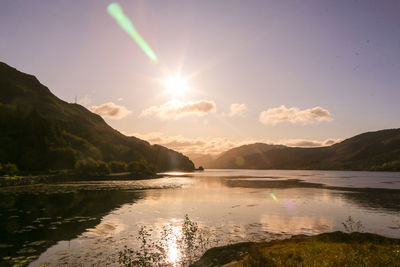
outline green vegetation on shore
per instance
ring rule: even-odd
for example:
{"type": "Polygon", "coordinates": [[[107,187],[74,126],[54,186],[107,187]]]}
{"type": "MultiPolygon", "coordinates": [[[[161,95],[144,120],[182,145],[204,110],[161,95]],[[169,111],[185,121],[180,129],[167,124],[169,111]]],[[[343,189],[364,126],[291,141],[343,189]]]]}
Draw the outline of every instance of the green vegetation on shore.
{"type": "Polygon", "coordinates": [[[374,165],[371,169],[371,170],[376,171],[396,171],[396,172],[400,171],[400,160],[394,160],[392,161],[386,162],[379,165],[374,165]]]}
{"type": "Polygon", "coordinates": [[[2,172],[2,176],[0,176],[0,187],[5,186],[25,185],[43,183],[47,183],[71,181],[94,180],[128,180],[145,179],[157,177],[157,172],[155,167],[143,161],[140,162],[132,161],[128,163],[115,161],[109,163],[102,161],[97,161],[90,158],[85,160],[81,160],[77,162],[74,169],[52,171],[48,173],[34,176],[30,175],[26,176],[16,176],[17,172],[15,172],[15,166],[9,167],[14,172],[2,172]]]}
{"type": "Polygon", "coordinates": [[[211,249],[205,253],[203,257],[192,266],[219,266],[226,265],[230,267],[273,267],[326,266],[400,266],[400,240],[388,238],[374,234],[353,232],[355,233],[332,232],[313,236],[298,235],[286,240],[277,240],[265,243],[244,243],[211,249]]]}
{"type": "Polygon", "coordinates": [[[13,176],[19,173],[19,171],[16,165],[11,163],[7,163],[3,164],[0,163],[0,176],[4,176],[5,175],[9,176],[13,176]]]}
{"type": "Polygon", "coordinates": [[[140,162],[132,161],[128,163],[125,162],[113,161],[109,163],[102,161],[97,161],[90,158],[85,160],[81,160],[76,163],[75,168],[72,172],[76,175],[81,176],[86,176],[93,177],[110,174],[111,173],[119,173],[128,172],[132,174],[137,174],[156,175],[156,168],[152,165],[146,163],[148,162],[142,161],[140,162]]]}

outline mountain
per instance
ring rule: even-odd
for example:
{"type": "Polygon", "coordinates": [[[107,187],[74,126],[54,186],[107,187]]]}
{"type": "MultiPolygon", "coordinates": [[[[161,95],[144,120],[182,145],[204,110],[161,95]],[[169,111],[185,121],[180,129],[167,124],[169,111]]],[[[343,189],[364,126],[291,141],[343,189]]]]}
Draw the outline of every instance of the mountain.
{"type": "Polygon", "coordinates": [[[306,148],[279,146],[259,143],[237,147],[230,150],[222,154],[216,159],[205,166],[207,168],[235,168],[258,169],[308,169],[331,170],[379,170],[400,171],[400,129],[390,129],[373,132],[369,132],[358,135],[328,147],[306,148]]]}
{"type": "Polygon", "coordinates": [[[34,76],[20,72],[4,63],[0,63],[0,163],[12,162],[16,164],[21,171],[34,171],[41,172],[56,169],[72,169],[78,160],[91,158],[107,162],[114,161],[128,162],[132,161],[145,162],[153,166],[160,171],[177,169],[188,170],[194,169],[194,165],[187,157],[182,154],[158,145],[151,145],[147,142],[134,137],[127,137],[111,127],[99,116],[91,112],[81,105],[68,103],[54,96],[48,88],[40,83],[34,76]]]}
{"type": "Polygon", "coordinates": [[[246,145],[234,148],[227,151],[218,155],[191,153],[187,154],[197,167],[201,166],[209,168],[209,166],[213,166],[213,162],[218,158],[220,158],[218,165],[229,165],[229,161],[233,158],[238,159],[239,161],[237,165],[240,167],[241,163],[240,164],[240,158],[250,154],[263,152],[274,148],[283,147],[279,145],[272,145],[260,143],[250,145],[246,145]]]}

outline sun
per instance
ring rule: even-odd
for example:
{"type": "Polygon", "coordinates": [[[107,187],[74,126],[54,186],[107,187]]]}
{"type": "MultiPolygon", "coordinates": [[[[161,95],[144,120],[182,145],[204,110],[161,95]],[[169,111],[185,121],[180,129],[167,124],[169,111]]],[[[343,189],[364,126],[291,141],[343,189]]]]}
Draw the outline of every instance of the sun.
{"type": "Polygon", "coordinates": [[[189,89],[188,85],[187,87],[186,79],[183,78],[179,76],[169,76],[165,81],[166,88],[166,92],[170,94],[173,98],[182,97],[185,95],[183,94],[189,90],[189,89]]]}

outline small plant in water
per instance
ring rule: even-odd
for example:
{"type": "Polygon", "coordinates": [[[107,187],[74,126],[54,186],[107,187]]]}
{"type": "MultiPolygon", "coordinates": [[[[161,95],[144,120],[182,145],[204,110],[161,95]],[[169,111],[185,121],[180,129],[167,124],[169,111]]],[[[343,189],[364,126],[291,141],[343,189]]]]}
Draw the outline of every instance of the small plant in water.
{"type": "Polygon", "coordinates": [[[139,248],[136,250],[129,248],[126,245],[123,250],[119,252],[119,257],[118,262],[123,266],[139,266],[143,267],[158,266],[187,266],[194,262],[206,249],[211,247],[211,243],[216,243],[211,241],[207,235],[200,231],[197,223],[192,221],[187,214],[180,229],[171,225],[164,226],[160,234],[160,239],[153,240],[151,235],[145,226],[143,226],[139,229],[137,238],[140,244],[139,248]]]}
{"type": "Polygon", "coordinates": [[[135,251],[125,246],[123,251],[119,251],[119,264],[126,266],[139,266],[148,267],[155,266],[154,264],[162,261],[165,257],[165,252],[163,248],[158,246],[151,238],[151,235],[147,229],[146,226],[142,226],[139,230],[137,239],[140,241],[140,246],[139,250],[135,251]]]}
{"type": "Polygon", "coordinates": [[[358,221],[353,220],[353,219],[350,215],[345,222],[342,222],[342,224],[344,228],[345,232],[351,233],[352,232],[363,232],[364,228],[364,227],[360,220],[358,221]]]}

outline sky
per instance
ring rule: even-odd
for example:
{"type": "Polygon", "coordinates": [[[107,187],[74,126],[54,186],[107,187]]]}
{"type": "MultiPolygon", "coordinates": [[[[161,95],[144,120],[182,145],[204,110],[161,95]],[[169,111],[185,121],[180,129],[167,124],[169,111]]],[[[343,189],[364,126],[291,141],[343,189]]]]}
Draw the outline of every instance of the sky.
{"type": "Polygon", "coordinates": [[[277,143],[295,146],[313,146],[328,145],[363,132],[399,127],[400,100],[400,1],[303,0],[221,1],[202,1],[134,0],[118,2],[137,30],[158,57],[156,65],[106,11],[110,1],[54,1],[50,0],[36,1],[2,0],[0,4],[0,60],[24,72],[33,74],[59,98],[72,103],[77,98],[79,103],[103,117],[108,124],[125,134],[135,136],[189,154],[217,154],[236,145],[258,142],[277,143]],[[182,94],[176,88],[186,90],[182,94]]]}

